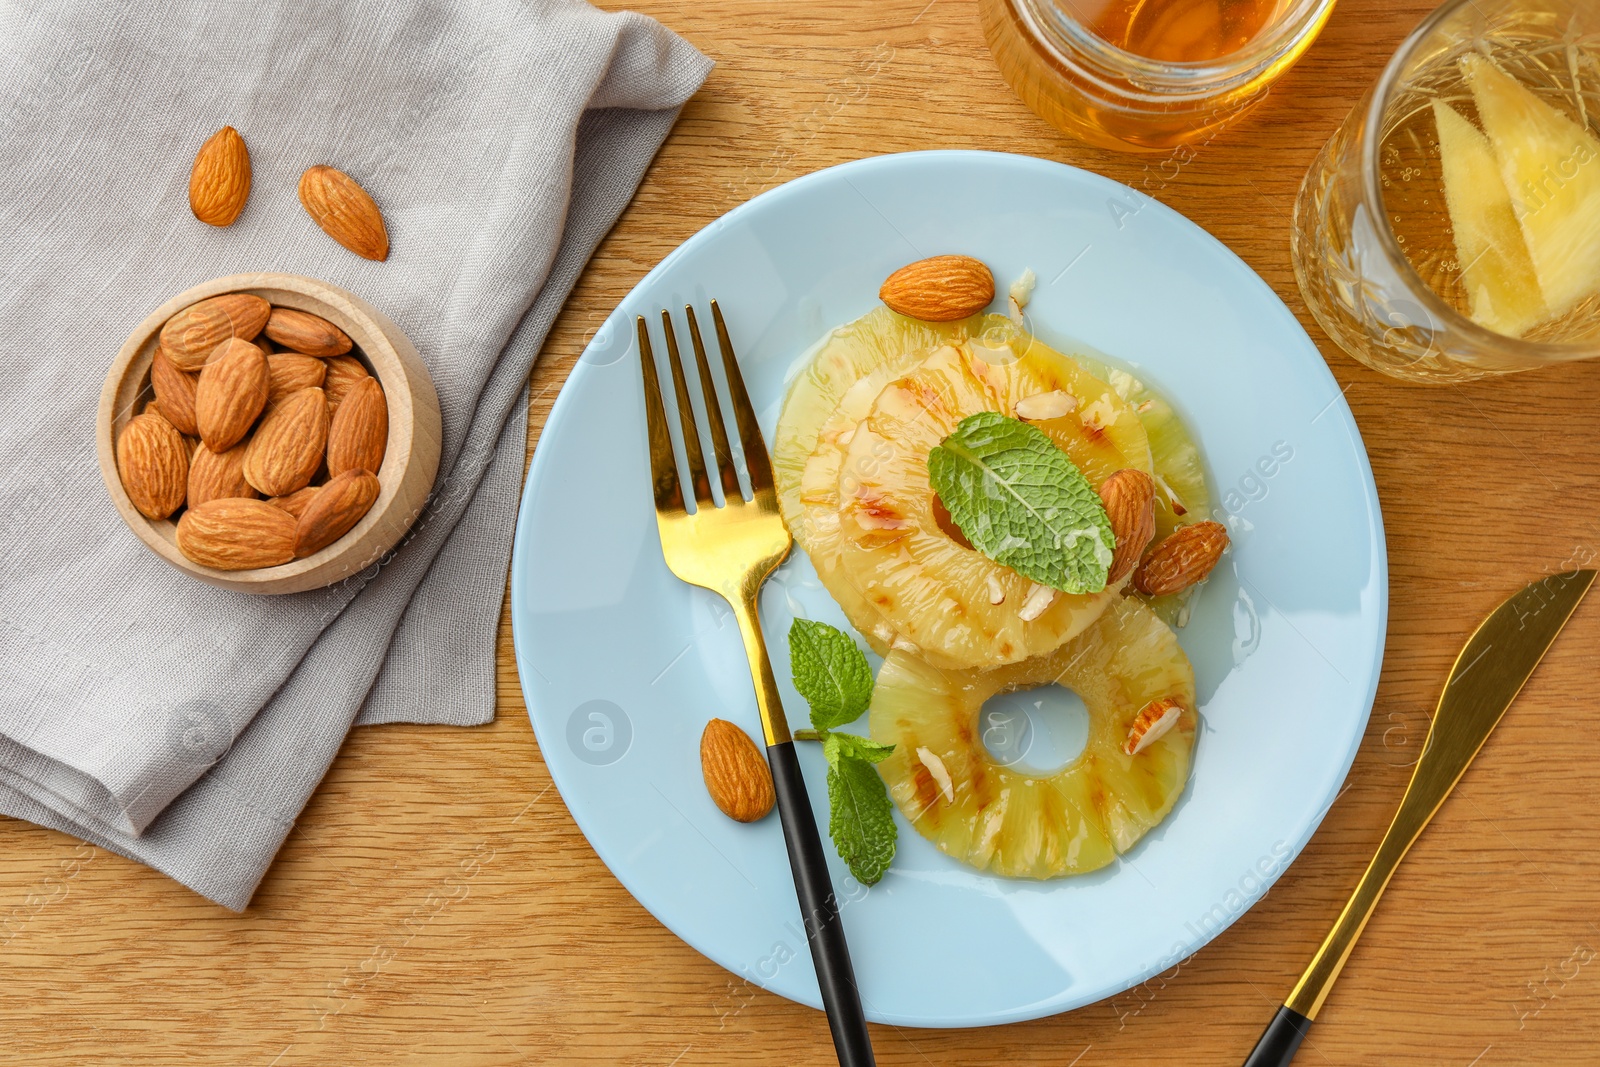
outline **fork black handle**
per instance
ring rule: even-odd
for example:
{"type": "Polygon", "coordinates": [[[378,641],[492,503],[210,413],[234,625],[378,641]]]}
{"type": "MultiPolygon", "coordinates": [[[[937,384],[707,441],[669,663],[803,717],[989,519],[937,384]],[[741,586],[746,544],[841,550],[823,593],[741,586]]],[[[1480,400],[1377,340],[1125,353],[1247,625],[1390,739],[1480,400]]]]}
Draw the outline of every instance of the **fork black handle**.
{"type": "Polygon", "coordinates": [[[839,903],[828,872],[826,856],[815,822],[793,741],[783,741],[766,748],[773,776],[777,803],[806,934],[840,1067],[874,1067],[875,1061],[846,940],[839,903]]]}
{"type": "Polygon", "coordinates": [[[1243,1067],[1287,1067],[1291,1062],[1311,1025],[1311,1020],[1286,1005],[1280,1007],[1253,1050],[1245,1061],[1243,1067]]]}

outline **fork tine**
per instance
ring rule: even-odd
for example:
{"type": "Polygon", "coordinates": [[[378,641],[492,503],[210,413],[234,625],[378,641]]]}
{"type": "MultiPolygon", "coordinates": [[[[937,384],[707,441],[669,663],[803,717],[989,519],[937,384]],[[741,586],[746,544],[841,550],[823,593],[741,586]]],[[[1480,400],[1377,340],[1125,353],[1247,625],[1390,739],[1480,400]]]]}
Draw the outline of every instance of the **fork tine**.
{"type": "Polygon", "coordinates": [[[711,492],[693,409],[688,392],[680,353],[672,320],[669,312],[664,309],[661,313],[665,333],[681,428],[688,464],[689,478],[696,501],[701,506],[712,506],[714,502],[711,492]]]}
{"type": "Polygon", "coordinates": [[[682,512],[686,510],[660,389],[655,361],[645,318],[638,315],[636,324],[641,363],[647,419],[653,494],[657,510],[682,512]]]}
{"type": "Polygon", "coordinates": [[[720,400],[709,370],[707,355],[693,306],[686,304],[685,309],[697,364],[703,400],[706,406],[712,441],[714,459],[723,491],[725,501],[731,501],[736,497],[743,499],[737,472],[733,463],[720,400]]]}
{"type": "Polygon", "coordinates": [[[773,473],[763,438],[737,364],[735,353],[718,303],[712,299],[711,307],[718,343],[724,363],[724,368],[753,493],[773,490],[773,473]]]}

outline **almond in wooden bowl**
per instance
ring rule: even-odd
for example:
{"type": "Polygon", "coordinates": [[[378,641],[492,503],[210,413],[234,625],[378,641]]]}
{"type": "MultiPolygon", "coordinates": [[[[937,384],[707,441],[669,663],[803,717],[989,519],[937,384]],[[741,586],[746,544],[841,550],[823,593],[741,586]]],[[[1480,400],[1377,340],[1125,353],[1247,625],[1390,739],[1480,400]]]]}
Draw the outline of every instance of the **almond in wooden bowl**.
{"type": "MultiPolygon", "coordinates": [[[[97,449],[109,496],[128,525],[147,546],[175,567],[212,584],[248,592],[289,593],[323,587],[360,574],[396,545],[422,510],[438,470],[441,414],[430,375],[409,340],[388,318],[357,296],[322,281],[287,274],[243,274],[214,279],[172,297],[136,328],[119,351],[104,384],[97,419],[97,449]],[[267,306],[285,311],[271,330],[292,343],[276,343],[265,376],[249,376],[256,396],[237,406],[232,396],[207,399],[206,407],[235,419],[259,407],[225,462],[209,453],[179,478],[175,453],[161,490],[196,494],[157,519],[168,500],[155,507],[148,472],[131,494],[118,465],[118,441],[159,392],[191,405],[178,414],[185,430],[194,418],[192,394],[212,356],[239,358],[241,337],[228,314],[181,314],[194,305],[226,294],[234,299],[203,307],[248,310],[243,328],[266,339],[267,306]],[[301,420],[325,436],[339,400],[367,378],[357,404],[341,423],[340,472],[330,475],[324,443],[309,487],[300,488],[308,460],[282,414],[249,463],[250,442],[274,412],[292,403],[305,410],[316,400],[316,417],[301,420]],[[162,364],[152,370],[164,327],[176,317],[183,330],[169,330],[162,364]],[[312,509],[324,483],[337,474],[336,494],[312,509]],[[276,351],[296,352],[293,343],[316,350],[281,359],[276,351]],[[251,484],[252,475],[283,495],[275,496],[251,484]],[[242,486],[239,497],[218,496],[230,485],[242,486]],[[198,506],[207,510],[182,526],[185,515],[198,506]],[[187,347],[175,358],[172,345],[181,340],[187,347]],[[307,358],[327,365],[319,375],[307,358]]],[[[198,439],[178,433],[191,457],[198,439]]],[[[151,449],[124,448],[136,460],[151,449]]],[[[228,423],[225,438],[238,428],[228,423]]]]}

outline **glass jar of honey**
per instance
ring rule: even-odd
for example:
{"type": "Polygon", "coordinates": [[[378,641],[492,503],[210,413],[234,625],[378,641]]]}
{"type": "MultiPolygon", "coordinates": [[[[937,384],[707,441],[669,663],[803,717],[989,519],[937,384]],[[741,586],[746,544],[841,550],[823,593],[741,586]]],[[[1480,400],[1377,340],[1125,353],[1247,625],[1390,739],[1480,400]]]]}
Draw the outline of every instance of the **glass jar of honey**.
{"type": "Polygon", "coordinates": [[[979,0],[986,37],[1003,76],[1029,107],[1057,128],[1100,146],[1127,151],[1155,152],[1204,141],[1262,99],[1269,88],[1310,46],[1332,11],[1334,0],[979,0]]]}

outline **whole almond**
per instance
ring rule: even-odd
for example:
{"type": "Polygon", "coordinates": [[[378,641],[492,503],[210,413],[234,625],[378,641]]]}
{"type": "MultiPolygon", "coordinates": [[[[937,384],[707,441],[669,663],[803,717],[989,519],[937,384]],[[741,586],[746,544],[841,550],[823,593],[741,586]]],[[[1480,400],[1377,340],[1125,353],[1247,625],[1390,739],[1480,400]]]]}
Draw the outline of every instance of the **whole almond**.
{"type": "Polygon", "coordinates": [[[164,325],[160,333],[160,346],[179,370],[198,372],[221,343],[232,338],[249,341],[260,333],[271,310],[270,304],[262,298],[247,293],[228,293],[200,301],[181,310],[164,325]]]}
{"type": "Polygon", "coordinates": [[[187,509],[178,522],[176,540],[180,551],[193,562],[221,570],[243,570],[276,566],[292,560],[296,520],[286,512],[261,500],[222,497],[187,509]]]}
{"type": "Polygon", "coordinates": [[[968,317],[981,311],[994,299],[994,276],[980,260],[960,255],[941,255],[915,262],[899,269],[889,276],[880,289],[880,299],[893,310],[908,317],[931,322],[953,321],[968,317]]]}
{"type": "Polygon", "coordinates": [[[711,799],[723,813],[740,822],[753,822],[765,816],[774,805],[775,793],[769,765],[748,735],[735,724],[721,719],[712,719],[705,725],[700,744],[703,777],[711,799]]]}
{"type": "Polygon", "coordinates": [[[145,413],[135,417],[124,427],[116,443],[117,466],[124,490],[138,511],[151,520],[165,519],[183,503],[186,495],[189,463],[183,437],[169,421],[158,413],[145,413]]]}
{"type": "Polygon", "coordinates": [[[238,444],[218,454],[201,442],[190,458],[187,499],[188,506],[192,508],[216,499],[231,498],[255,498],[258,494],[244,478],[242,469],[246,445],[238,444]]]}
{"type": "Polygon", "coordinates": [[[389,242],[382,214],[370,195],[348,175],[332,167],[319,165],[308,169],[300,180],[298,190],[302,205],[314,221],[333,239],[359,256],[376,261],[387,260],[389,242]]]}
{"type": "Polygon", "coordinates": [[[1205,521],[1177,528],[1147,555],[1134,575],[1133,584],[1140,591],[1149,595],[1166,595],[1178,592],[1206,578],[1217,563],[1228,544],[1228,536],[1224,525],[1213,521],[1205,521]]]}
{"type": "Polygon", "coordinates": [[[226,125],[203,144],[195,157],[189,187],[191,209],[196,218],[210,225],[224,228],[234,222],[244,208],[251,187],[251,169],[248,151],[243,139],[233,127],[226,125]]]}
{"type": "Polygon", "coordinates": [[[231,339],[220,344],[199,375],[195,399],[196,420],[202,440],[212,452],[221,453],[231,448],[245,437],[265,406],[268,397],[270,381],[267,360],[256,346],[246,341],[231,339]]]}
{"type": "Polygon", "coordinates": [[[327,443],[328,419],[325,395],[320,388],[307,388],[292,394],[276,405],[265,416],[251,437],[246,450],[243,470],[247,482],[264,495],[271,497],[284,496],[306,486],[321,464],[327,443]]]}
{"type": "Polygon", "coordinates": [[[360,360],[350,356],[339,356],[325,359],[326,376],[323,386],[328,398],[329,411],[330,417],[335,413],[339,405],[353,386],[370,375],[360,360]]]}
{"type": "Polygon", "coordinates": [[[361,469],[376,471],[380,469],[386,448],[388,429],[388,415],[386,397],[376,378],[368,377],[353,385],[333,415],[328,434],[327,459],[329,474],[335,477],[348,470],[361,469]]]}
{"type": "Polygon", "coordinates": [[[294,352],[317,357],[329,357],[348,353],[352,347],[352,340],[334,324],[316,315],[296,309],[281,307],[274,307],[264,328],[265,334],[275,342],[294,352]]]}
{"type": "Polygon", "coordinates": [[[272,353],[266,357],[269,376],[268,405],[273,404],[302,389],[322,386],[326,378],[327,368],[321,359],[293,352],[272,353]]]}
{"type": "Polygon", "coordinates": [[[289,513],[298,519],[321,490],[321,486],[311,485],[284,496],[270,498],[267,502],[289,513]]]}
{"type": "Polygon", "coordinates": [[[333,477],[323,486],[319,487],[298,516],[294,557],[301,558],[311,555],[332,544],[354,527],[367,512],[379,495],[381,485],[375,475],[365,470],[348,470],[333,477]]]}
{"type": "Polygon", "coordinates": [[[152,387],[161,405],[162,414],[183,434],[193,436],[199,433],[196,418],[196,391],[198,379],[195,374],[179,370],[164,351],[158,347],[153,357],[150,378],[152,387]]]}
{"type": "Polygon", "coordinates": [[[1114,555],[1108,571],[1107,585],[1116,585],[1135,567],[1154,534],[1155,527],[1154,506],[1155,481],[1148,473],[1132,468],[1116,471],[1102,483],[1098,491],[1107,513],[1115,540],[1114,555]]]}

